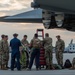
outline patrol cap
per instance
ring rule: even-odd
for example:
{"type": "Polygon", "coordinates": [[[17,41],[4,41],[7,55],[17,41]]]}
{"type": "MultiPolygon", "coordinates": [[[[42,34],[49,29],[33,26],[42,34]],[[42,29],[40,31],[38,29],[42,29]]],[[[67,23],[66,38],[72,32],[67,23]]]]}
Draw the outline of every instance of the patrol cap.
{"type": "Polygon", "coordinates": [[[55,36],[58,37],[60,37],[60,35],[55,36]]]}
{"type": "Polygon", "coordinates": [[[18,36],[18,34],[16,33],[14,33],[13,36],[18,36]]]}
{"type": "Polygon", "coordinates": [[[3,38],[6,36],[3,34],[0,36],[3,38]]]}

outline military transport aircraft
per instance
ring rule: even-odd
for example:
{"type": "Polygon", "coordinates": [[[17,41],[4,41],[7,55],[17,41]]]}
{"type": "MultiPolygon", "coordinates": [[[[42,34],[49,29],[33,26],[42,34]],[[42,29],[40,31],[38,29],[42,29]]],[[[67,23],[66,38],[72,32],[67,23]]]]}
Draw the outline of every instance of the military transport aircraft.
{"type": "Polygon", "coordinates": [[[75,31],[75,0],[35,0],[31,3],[31,7],[36,8],[41,8],[42,10],[42,20],[44,27],[48,29],[55,28],[64,28],[71,31],[75,31]]]}
{"type": "Polygon", "coordinates": [[[30,23],[28,22],[35,23],[43,23],[44,27],[47,29],[57,28],[60,29],[66,29],[70,31],[75,31],[75,0],[33,0],[32,4],[31,2],[31,7],[35,8],[29,11],[27,11],[23,13],[7,17],[6,17],[1,20],[0,18],[0,21],[11,22],[26,22],[30,23]]]}

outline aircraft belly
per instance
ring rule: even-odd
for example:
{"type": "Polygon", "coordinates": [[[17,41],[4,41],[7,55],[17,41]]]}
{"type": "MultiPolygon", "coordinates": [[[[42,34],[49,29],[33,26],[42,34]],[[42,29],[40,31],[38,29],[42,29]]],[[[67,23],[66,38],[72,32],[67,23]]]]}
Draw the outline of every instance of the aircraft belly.
{"type": "Polygon", "coordinates": [[[67,10],[75,11],[75,0],[43,0],[45,1],[41,0],[36,0],[37,3],[41,5],[39,6],[44,5],[42,6],[54,7],[67,10]]]}

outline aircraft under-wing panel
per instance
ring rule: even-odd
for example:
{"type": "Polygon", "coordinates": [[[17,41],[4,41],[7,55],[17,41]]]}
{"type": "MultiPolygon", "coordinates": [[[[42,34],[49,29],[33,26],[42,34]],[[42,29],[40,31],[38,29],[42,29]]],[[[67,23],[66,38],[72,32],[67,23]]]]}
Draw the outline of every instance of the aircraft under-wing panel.
{"type": "Polygon", "coordinates": [[[63,28],[71,31],[75,31],[75,0],[33,0],[32,4],[31,2],[31,7],[36,8],[41,8],[42,10],[42,18],[43,24],[46,29],[57,28],[63,28]]]}
{"type": "MultiPolygon", "coordinates": [[[[24,23],[22,22],[31,23],[42,23],[42,9],[34,9],[36,10],[32,9],[34,10],[26,11],[24,12],[16,15],[10,16],[3,18],[3,22],[21,22],[24,23]]],[[[2,21],[1,19],[0,21],[2,21]]]]}
{"type": "Polygon", "coordinates": [[[34,0],[34,4],[36,9],[36,6],[47,10],[55,11],[58,12],[56,11],[60,12],[71,13],[75,13],[75,7],[74,9],[75,5],[75,0],[65,0],[67,1],[63,0],[43,0],[45,1],[41,0],[34,0]]]}

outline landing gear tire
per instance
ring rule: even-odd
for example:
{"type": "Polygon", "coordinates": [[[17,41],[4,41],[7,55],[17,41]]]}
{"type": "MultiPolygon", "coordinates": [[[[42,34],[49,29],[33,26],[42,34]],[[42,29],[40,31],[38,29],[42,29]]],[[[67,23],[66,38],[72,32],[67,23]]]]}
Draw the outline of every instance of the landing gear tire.
{"type": "Polygon", "coordinates": [[[57,24],[57,28],[63,28],[64,24],[64,14],[60,14],[60,15],[55,16],[56,24],[57,24]]]}
{"type": "Polygon", "coordinates": [[[56,26],[55,16],[49,11],[47,10],[43,10],[42,13],[42,18],[44,27],[47,29],[55,28],[56,26]]]}
{"type": "Polygon", "coordinates": [[[51,17],[51,15],[49,11],[45,10],[43,10],[42,13],[42,18],[43,24],[46,29],[50,29],[51,17]]]}

